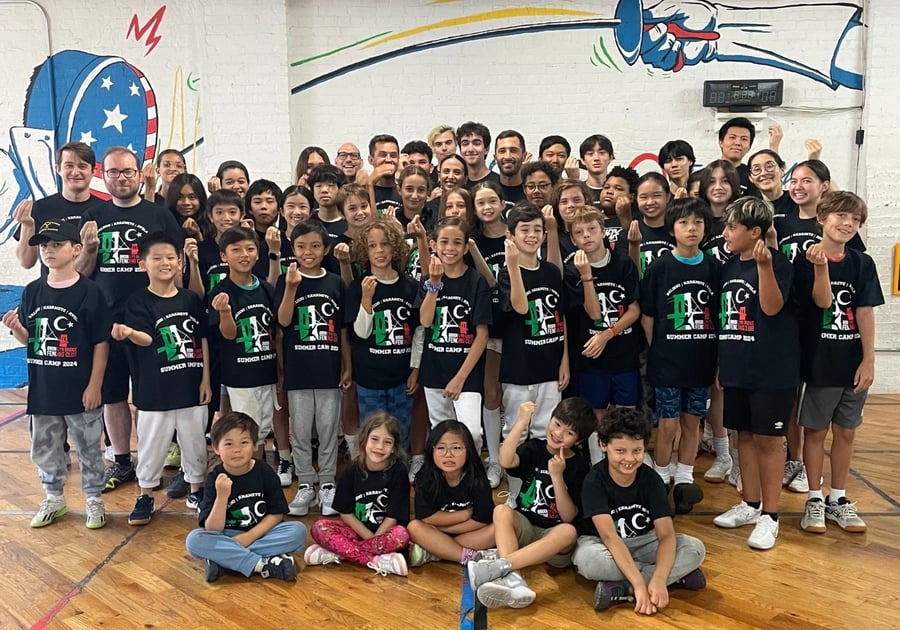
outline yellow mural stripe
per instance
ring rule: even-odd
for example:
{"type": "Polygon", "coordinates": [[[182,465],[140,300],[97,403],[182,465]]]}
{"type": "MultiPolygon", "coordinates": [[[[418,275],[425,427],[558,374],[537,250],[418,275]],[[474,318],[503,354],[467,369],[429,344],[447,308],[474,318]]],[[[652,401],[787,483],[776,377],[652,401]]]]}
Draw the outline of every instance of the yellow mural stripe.
{"type": "Polygon", "coordinates": [[[384,38],[367,44],[363,49],[370,48],[400,39],[439,29],[494,20],[522,17],[567,16],[572,17],[591,17],[599,15],[593,12],[577,10],[538,7],[528,8],[522,7],[497,10],[449,19],[395,33],[384,38]]]}

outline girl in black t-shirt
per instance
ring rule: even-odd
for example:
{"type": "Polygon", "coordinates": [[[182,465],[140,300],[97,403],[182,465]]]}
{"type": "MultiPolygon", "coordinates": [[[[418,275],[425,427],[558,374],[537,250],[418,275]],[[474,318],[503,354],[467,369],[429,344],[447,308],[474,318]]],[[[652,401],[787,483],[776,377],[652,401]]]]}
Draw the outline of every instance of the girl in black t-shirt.
{"type": "Polygon", "coordinates": [[[773,206],[776,218],[797,211],[797,206],[783,186],[783,180],[786,164],[779,154],[770,149],[762,149],[751,156],[748,162],[750,180],[760,193],[762,197],[770,202],[773,206]]]}
{"type": "Polygon", "coordinates": [[[663,175],[651,171],[640,178],[637,188],[637,201],[640,217],[629,225],[627,235],[629,246],[628,252],[638,269],[641,278],[651,262],[674,247],[674,239],[665,226],[665,211],[672,198],[668,182],[663,175]]]}
{"type": "Polygon", "coordinates": [[[206,215],[207,196],[200,179],[191,174],[183,173],[171,179],[165,199],[165,204],[183,230],[186,239],[184,245],[183,286],[189,288],[203,298],[206,293],[200,271],[198,246],[203,240],[211,235],[212,230],[206,215]]]}

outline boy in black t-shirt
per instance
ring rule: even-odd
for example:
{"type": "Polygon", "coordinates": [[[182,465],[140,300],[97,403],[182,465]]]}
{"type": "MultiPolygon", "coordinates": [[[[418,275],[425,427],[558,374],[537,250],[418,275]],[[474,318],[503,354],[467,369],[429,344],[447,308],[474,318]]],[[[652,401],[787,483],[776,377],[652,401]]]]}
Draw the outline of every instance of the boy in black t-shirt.
{"type": "Polygon", "coordinates": [[[468,564],[470,583],[480,601],[488,607],[510,606],[518,609],[530,604],[535,596],[517,570],[545,562],[556,568],[569,567],[577,533],[573,524],[579,516],[581,485],[591,466],[580,450],[575,448],[595,430],[595,419],[589,403],[581,398],[569,398],[556,405],[546,432],[546,438],[533,438],[518,446],[519,438],[525,436],[536,409],[534,402],[524,402],[520,405],[518,418],[500,449],[500,463],[512,475],[525,481],[524,488],[515,499],[515,509],[503,503],[494,508],[494,529],[499,559],[483,560],[468,564]]]}
{"type": "Polygon", "coordinates": [[[264,578],[277,578],[288,581],[296,580],[296,566],[292,554],[303,548],[307,535],[306,527],[299,521],[283,522],[288,507],[279,480],[274,470],[253,456],[258,437],[258,424],[246,414],[233,412],[223,416],[213,426],[210,432],[212,447],[222,461],[209,474],[199,511],[199,528],[191,531],[186,538],[186,549],[195,557],[206,560],[206,582],[214,582],[224,575],[226,570],[236,571],[248,577],[258,572],[264,578]]]}
{"type": "Polygon", "coordinates": [[[829,192],[823,196],[817,211],[823,240],[807,250],[806,256],[795,260],[795,287],[800,306],[801,336],[801,375],[805,383],[799,409],[799,422],[804,430],[804,461],[807,467],[810,491],[800,529],[813,533],[824,533],[826,519],[834,521],[847,532],[865,532],[866,524],[858,515],[854,504],[847,499],[845,491],[856,428],[862,423],[862,412],[868,390],[874,379],[875,362],[874,351],[875,325],[873,307],[885,303],[875,267],[871,257],[849,246],[867,217],[867,207],[862,199],[850,192],[829,192]],[[830,492],[826,503],[821,486],[824,456],[824,443],[830,424],[832,431],[830,492]]]}
{"type": "Polygon", "coordinates": [[[7,311],[2,320],[16,340],[27,346],[28,388],[27,412],[30,416],[32,441],[31,458],[39,470],[41,481],[47,495],[31,522],[31,527],[44,527],[68,512],[63,490],[67,475],[67,460],[64,450],[67,429],[77,449],[82,473],[82,486],[86,499],[86,527],[93,529],[106,525],[105,509],[100,495],[104,484],[104,467],[99,445],[102,434],[101,385],[108,355],[108,335],[110,320],[104,297],[95,283],[75,272],[74,261],[82,250],[77,225],[67,221],[47,221],[29,238],[28,245],[39,247],[43,264],[49,268],[48,276],[34,281],[25,287],[18,310],[7,311]]]}
{"type": "Polygon", "coordinates": [[[111,336],[115,341],[128,342],[126,349],[133,377],[133,402],[137,410],[138,463],[136,471],[141,493],[128,520],[130,525],[144,525],[150,522],[154,506],[153,490],[159,484],[173,431],[177,431],[177,440],[181,450],[181,466],[190,490],[186,503],[188,508],[196,509],[202,497],[202,484],[205,478],[207,459],[205,437],[207,410],[205,406],[211,398],[207,338],[204,311],[200,298],[190,290],[176,287],[175,282],[182,270],[182,253],[178,244],[162,232],[151,232],[138,243],[141,270],[149,276],[149,286],[136,292],[129,298],[122,322],[113,323],[111,336]]]}
{"type": "Polygon", "coordinates": [[[698,538],[675,533],[665,485],[654,471],[643,463],[644,450],[650,431],[640,412],[633,409],[615,408],[599,426],[600,443],[607,457],[594,466],[585,479],[582,487],[583,529],[572,558],[578,573],[590,580],[599,580],[594,597],[594,607],[598,612],[620,603],[634,603],[636,613],[651,615],[665,608],[669,601],[668,588],[703,589],[707,581],[699,568],[705,557],[705,547],[698,538]]]}

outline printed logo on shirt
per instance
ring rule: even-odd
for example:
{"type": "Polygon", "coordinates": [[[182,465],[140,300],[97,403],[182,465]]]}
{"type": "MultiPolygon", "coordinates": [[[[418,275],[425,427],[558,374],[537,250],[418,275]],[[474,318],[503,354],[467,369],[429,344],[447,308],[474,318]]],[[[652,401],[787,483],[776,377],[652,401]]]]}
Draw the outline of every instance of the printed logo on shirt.
{"type": "Polygon", "coordinates": [[[790,262],[794,261],[798,254],[804,255],[810,246],[820,241],[821,237],[817,234],[809,232],[799,232],[791,235],[788,239],[784,239],[780,241],[779,246],[781,252],[790,262]]]}
{"type": "Polygon", "coordinates": [[[45,316],[29,317],[33,322],[33,330],[32,335],[28,337],[28,343],[35,358],[30,358],[29,362],[46,365],[45,359],[69,359],[69,361],[52,363],[64,367],[74,367],[77,363],[77,347],[69,347],[69,335],[67,331],[71,330],[78,322],[77,316],[69,311],[57,306],[44,306],[40,312],[54,311],[53,316],[45,316]],[[36,356],[43,359],[35,360],[36,356]]]}
{"type": "Polygon", "coordinates": [[[162,344],[157,348],[157,354],[162,355],[169,364],[195,360],[191,362],[180,367],[202,367],[202,346],[198,343],[194,334],[198,324],[197,319],[185,313],[172,313],[156,324],[162,344]],[[171,324],[164,324],[165,320],[177,320],[171,324]]]}
{"type": "Polygon", "coordinates": [[[420,253],[417,247],[412,249],[411,250],[406,263],[405,272],[417,280],[421,279],[420,257],[420,253]]]}
{"type": "MultiPolygon", "coordinates": [[[[705,283],[695,280],[689,280],[676,285],[667,291],[667,304],[669,308],[669,312],[666,316],[672,325],[672,329],[676,332],[703,331],[714,331],[714,323],[711,316],[710,303],[713,293],[705,283]]],[[[698,338],[690,334],[688,338],[698,338]]],[[[706,334],[701,338],[707,338],[706,334]]]]}
{"type": "Polygon", "coordinates": [[[223,280],[228,277],[228,272],[227,265],[222,265],[222,271],[213,271],[215,267],[209,270],[208,275],[208,280],[207,295],[209,295],[216,286],[223,280]]]}
{"type": "Polygon", "coordinates": [[[377,490],[370,490],[357,497],[355,501],[354,514],[357,519],[364,524],[368,523],[376,526],[381,524],[385,518],[388,501],[388,494],[382,489],[377,490]]]}
{"type": "Polygon", "coordinates": [[[339,334],[335,316],[340,310],[336,302],[325,294],[311,294],[300,298],[304,303],[296,307],[297,323],[293,328],[297,332],[301,342],[318,342],[337,343],[339,334]]]}
{"type": "Polygon", "coordinates": [[[703,251],[714,258],[721,263],[723,263],[733,255],[727,243],[722,235],[716,235],[709,240],[706,244],[706,247],[703,251]]]}
{"type": "Polygon", "coordinates": [[[522,510],[527,511],[551,520],[560,520],[555,495],[553,484],[549,482],[550,478],[549,471],[545,468],[538,468],[534,476],[521,489],[517,501],[522,510]]]}
{"type": "Polygon", "coordinates": [[[650,241],[642,245],[639,253],[640,269],[641,276],[643,276],[650,263],[666,253],[672,250],[671,244],[663,241],[650,241]]]}
{"type": "MultiPolygon", "coordinates": [[[[270,328],[272,321],[272,313],[267,309],[257,315],[248,313],[249,308],[245,308],[238,311],[235,315],[235,321],[237,332],[235,343],[242,345],[244,354],[258,354],[272,351],[270,332],[270,328]]],[[[258,305],[252,308],[258,309],[258,305]]]]}
{"type": "Polygon", "coordinates": [[[643,506],[639,504],[633,504],[626,506],[618,507],[611,510],[611,516],[615,525],[616,530],[621,538],[625,539],[642,535],[653,530],[653,524],[650,518],[649,511],[643,506]]]}
{"type": "Polygon", "coordinates": [[[528,314],[525,319],[526,329],[529,333],[529,338],[524,339],[526,344],[535,345],[536,340],[541,340],[541,344],[551,343],[555,341],[560,341],[565,329],[564,318],[558,309],[559,295],[557,291],[544,287],[539,287],[528,291],[528,314]]]}
{"type": "Polygon", "coordinates": [[[431,341],[435,344],[446,344],[462,346],[470,346],[475,340],[475,331],[469,329],[469,325],[466,319],[472,310],[469,301],[459,296],[441,296],[441,304],[436,306],[434,320],[431,327],[431,341]]]}
{"type": "Polygon", "coordinates": [[[409,347],[411,343],[411,333],[409,324],[410,312],[410,306],[406,301],[399,298],[386,298],[373,305],[373,336],[376,346],[382,347],[389,346],[409,347]]]}
{"type": "MultiPolygon", "coordinates": [[[[624,314],[626,309],[626,294],[624,288],[619,284],[607,282],[597,282],[595,279],[595,287],[601,311],[601,317],[593,321],[593,325],[596,330],[591,332],[594,334],[598,331],[606,330],[617,324],[624,314]]],[[[624,331],[620,331],[624,334],[629,333],[631,329],[624,331]]]]}
{"type": "Polygon", "coordinates": [[[623,231],[623,228],[616,226],[604,228],[606,238],[610,249],[615,250],[617,246],[619,239],[620,235],[623,231]]]}
{"type": "Polygon", "coordinates": [[[748,305],[756,294],[756,289],[749,283],[742,279],[733,279],[726,282],[721,293],[719,314],[720,328],[723,332],[722,340],[754,341],[755,322],[749,318],[748,305]],[[745,336],[741,333],[750,333],[745,336]]]}
{"type": "Polygon", "coordinates": [[[832,281],[832,292],[833,298],[831,307],[823,310],[823,317],[822,324],[823,338],[835,339],[842,338],[857,338],[857,324],[852,306],[855,293],[855,289],[850,283],[843,281],[832,281]],[[839,333],[849,333],[854,333],[850,335],[839,335],[839,333]]]}
{"type": "Polygon", "coordinates": [[[104,268],[103,265],[127,265],[135,268],[139,262],[139,254],[137,241],[146,234],[146,230],[141,226],[129,221],[117,221],[103,228],[98,235],[99,239],[98,251],[99,255],[100,271],[104,272],[119,271],[131,271],[131,269],[111,268],[104,268]]]}
{"type": "Polygon", "coordinates": [[[251,493],[237,496],[233,498],[231,504],[227,507],[225,528],[231,528],[248,529],[253,527],[267,514],[266,509],[266,505],[262,493],[251,493]]]}

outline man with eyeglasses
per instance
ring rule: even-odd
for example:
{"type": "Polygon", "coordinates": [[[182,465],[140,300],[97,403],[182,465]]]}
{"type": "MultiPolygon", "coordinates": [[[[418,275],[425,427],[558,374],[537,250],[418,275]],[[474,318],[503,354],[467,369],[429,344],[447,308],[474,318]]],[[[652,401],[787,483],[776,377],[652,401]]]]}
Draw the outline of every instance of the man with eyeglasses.
{"type": "Polygon", "coordinates": [[[541,160],[526,163],[522,170],[523,185],[526,200],[542,208],[549,203],[553,187],[559,179],[559,175],[555,168],[548,162],[541,160]]]}
{"type": "Polygon", "coordinates": [[[362,161],[360,149],[354,144],[347,142],[340,146],[335,156],[335,165],[342,170],[346,177],[348,182],[355,182],[361,185],[365,185],[367,181],[366,173],[362,169],[362,161]]]}
{"type": "MultiPolygon", "coordinates": [[[[142,198],[139,193],[143,179],[137,154],[124,147],[110,147],[102,158],[103,180],[112,199],[86,211],[81,220],[82,253],[76,260],[76,269],[96,282],[104,293],[113,321],[123,321],[126,302],[132,293],[149,285],[147,275],[139,267],[138,240],[150,232],[163,231],[176,242],[183,243],[184,235],[171,212],[142,198]]],[[[132,416],[128,403],[130,369],[121,342],[110,340],[109,357],[102,387],[105,426],[115,454],[115,461],[106,471],[104,493],[136,478],[130,454],[132,416]]],[[[180,272],[176,277],[176,284],[181,282],[180,272]]]]}

